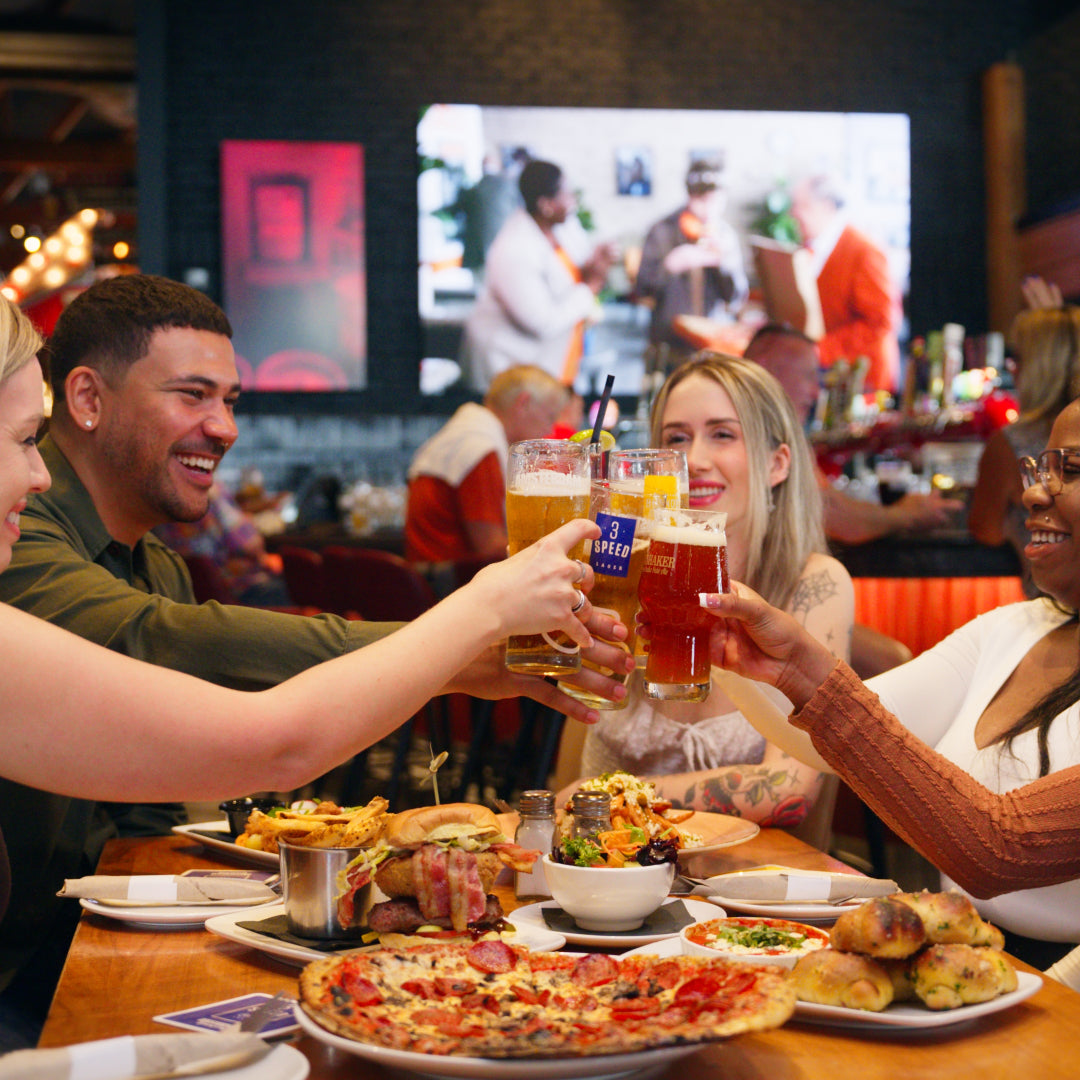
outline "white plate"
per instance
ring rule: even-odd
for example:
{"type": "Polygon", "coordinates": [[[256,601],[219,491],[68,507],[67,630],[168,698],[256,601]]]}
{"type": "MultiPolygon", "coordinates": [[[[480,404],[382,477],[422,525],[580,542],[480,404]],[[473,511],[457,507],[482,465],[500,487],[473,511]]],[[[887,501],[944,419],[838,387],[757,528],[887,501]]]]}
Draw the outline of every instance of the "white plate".
{"type": "Polygon", "coordinates": [[[1029,998],[1041,988],[1042,980],[1039,975],[1017,970],[1018,986],[1016,990],[989,1001],[943,1011],[934,1011],[914,1003],[894,1003],[879,1013],[798,1001],[793,1019],[812,1024],[871,1030],[885,1027],[919,1031],[959,1024],[1007,1009],[1029,998]]]}
{"type": "MultiPolygon", "coordinates": [[[[609,948],[630,948],[670,938],[678,939],[678,931],[671,933],[650,934],[609,932],[595,932],[579,930],[565,933],[565,941],[572,944],[609,948]]],[[[515,910],[509,917],[518,926],[526,925],[551,932],[542,914],[543,908],[558,908],[556,901],[541,901],[515,910]]],[[[695,922],[717,917],[717,907],[699,900],[683,897],[668,898],[665,905],[681,900],[695,922]]]]}
{"type": "Polygon", "coordinates": [[[333,1034],[316,1024],[300,1007],[295,1013],[303,1031],[327,1045],[387,1067],[438,1077],[460,1077],[469,1080],[573,1080],[577,1078],[630,1077],[646,1070],[653,1071],[670,1062],[697,1052],[709,1044],[657,1048],[634,1053],[585,1057],[522,1060],[430,1055],[406,1051],[399,1051],[362,1043],[333,1034]]]}
{"type": "Polygon", "coordinates": [[[214,1073],[214,1080],[305,1080],[310,1070],[310,1063],[306,1056],[294,1047],[286,1044],[279,1044],[267,1055],[258,1061],[246,1066],[214,1073]]]}
{"type": "Polygon", "coordinates": [[[222,819],[214,821],[173,826],[172,832],[189,838],[207,847],[225,852],[235,859],[261,866],[279,868],[279,856],[275,853],[270,853],[243,847],[236,844],[229,830],[228,823],[222,819]],[[215,835],[202,835],[206,833],[215,835]]]}
{"type": "MultiPolygon", "coordinates": [[[[731,874],[719,875],[705,879],[716,892],[701,897],[728,910],[761,917],[808,921],[834,921],[842,912],[862,905],[868,898],[856,898],[845,904],[832,904],[820,902],[765,902],[727,897],[722,893],[725,879],[755,873],[751,870],[731,874]]],[[[821,878],[830,879],[833,875],[822,873],[821,878]]],[[[799,873],[813,874],[812,870],[799,873]]]]}
{"type": "MultiPolygon", "coordinates": [[[[815,1025],[834,1026],[865,1030],[879,1030],[884,1027],[917,1031],[959,1024],[1009,1008],[1031,997],[1042,985],[1041,976],[1017,970],[1018,985],[1016,990],[989,1001],[950,1010],[934,1011],[914,1002],[895,1003],[878,1013],[841,1007],[797,1001],[792,1020],[815,1025]]],[[[649,946],[643,946],[622,954],[622,958],[635,955],[653,955],[664,958],[682,954],[682,944],[680,938],[668,938],[649,946]]]]}
{"type": "Polygon", "coordinates": [[[136,907],[116,906],[86,898],[80,898],[79,903],[84,909],[93,914],[132,924],[142,925],[148,928],[181,928],[204,924],[211,917],[225,914],[240,913],[246,916],[259,917],[257,913],[262,911],[267,903],[237,906],[227,904],[145,905],[136,907]]]}
{"type": "MultiPolygon", "coordinates": [[[[270,918],[284,914],[284,904],[277,904],[225,914],[206,920],[206,930],[234,942],[248,946],[291,963],[302,965],[333,954],[271,937],[237,925],[254,916],[259,919],[270,918]]],[[[539,928],[525,924],[517,919],[517,911],[505,917],[517,927],[517,936],[513,940],[535,951],[557,951],[566,944],[566,938],[543,925],[539,928]]],[[[363,943],[358,940],[354,948],[363,948],[363,943]]]]}

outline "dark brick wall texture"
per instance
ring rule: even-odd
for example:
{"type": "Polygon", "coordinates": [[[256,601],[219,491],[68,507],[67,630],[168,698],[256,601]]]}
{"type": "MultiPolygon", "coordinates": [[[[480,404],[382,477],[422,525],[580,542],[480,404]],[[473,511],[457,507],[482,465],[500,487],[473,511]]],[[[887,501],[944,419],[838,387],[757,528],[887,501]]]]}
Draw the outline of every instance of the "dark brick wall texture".
{"type": "MultiPolygon", "coordinates": [[[[986,330],[981,77],[990,64],[1029,53],[1039,65],[1039,90],[1072,97],[1037,107],[1039,139],[1077,111],[1076,16],[1038,21],[1039,4],[1005,0],[341,0],[160,0],[156,54],[140,39],[140,77],[147,100],[157,97],[165,130],[140,132],[165,150],[161,184],[141,213],[157,215],[163,242],[159,270],[178,277],[191,265],[210,268],[215,293],[219,276],[218,143],[225,138],[355,140],[364,144],[366,157],[369,348],[373,380],[398,384],[397,409],[409,407],[419,348],[416,287],[415,126],[419,107],[437,100],[515,105],[878,111],[907,113],[911,119],[912,207],[910,325],[915,334],[955,319],[976,333],[986,330]]],[[[1044,163],[1036,147],[1031,194],[1046,202],[1077,193],[1076,154],[1065,163],[1051,144],[1044,163]]],[[[1076,151],[1076,128],[1068,128],[1067,145],[1076,151]]],[[[156,252],[143,252],[152,267],[156,252]]]]}

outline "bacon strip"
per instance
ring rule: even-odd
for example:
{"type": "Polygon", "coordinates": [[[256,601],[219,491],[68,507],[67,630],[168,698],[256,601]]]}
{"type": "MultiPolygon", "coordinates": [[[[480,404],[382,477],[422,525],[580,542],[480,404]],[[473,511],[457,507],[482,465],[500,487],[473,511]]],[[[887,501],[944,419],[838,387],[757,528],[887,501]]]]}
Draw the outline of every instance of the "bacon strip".
{"type": "Polygon", "coordinates": [[[450,848],[447,853],[447,872],[451,926],[459,932],[464,931],[469,923],[480,918],[485,910],[486,898],[479,878],[478,865],[476,856],[459,848],[450,848]]]}
{"type": "Polygon", "coordinates": [[[530,872],[535,862],[541,854],[538,850],[525,848],[512,842],[509,841],[490,845],[490,850],[495,853],[502,862],[511,869],[525,873],[530,872]]]}

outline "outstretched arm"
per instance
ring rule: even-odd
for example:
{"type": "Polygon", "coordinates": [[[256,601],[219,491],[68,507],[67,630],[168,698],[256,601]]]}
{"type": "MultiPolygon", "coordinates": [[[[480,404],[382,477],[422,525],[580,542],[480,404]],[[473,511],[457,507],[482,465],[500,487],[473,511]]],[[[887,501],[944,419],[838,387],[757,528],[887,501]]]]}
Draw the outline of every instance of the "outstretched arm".
{"type": "MultiPolygon", "coordinates": [[[[405,627],[362,650],[316,666],[272,689],[253,693],[232,690],[110,652],[15,609],[0,605],[0,648],[9,666],[5,683],[5,741],[0,753],[0,772],[11,781],[93,800],[211,799],[245,790],[288,790],[304,784],[393,730],[488,646],[511,634],[561,630],[582,646],[592,642],[584,623],[572,611],[581,566],[566,556],[576,543],[599,534],[593,522],[574,521],[512,558],[484,569],[467,585],[405,627]],[[55,656],[64,658],[58,675],[55,656]]],[[[587,602],[579,616],[591,617],[587,602]]],[[[591,569],[582,585],[591,588],[591,569]]]]}

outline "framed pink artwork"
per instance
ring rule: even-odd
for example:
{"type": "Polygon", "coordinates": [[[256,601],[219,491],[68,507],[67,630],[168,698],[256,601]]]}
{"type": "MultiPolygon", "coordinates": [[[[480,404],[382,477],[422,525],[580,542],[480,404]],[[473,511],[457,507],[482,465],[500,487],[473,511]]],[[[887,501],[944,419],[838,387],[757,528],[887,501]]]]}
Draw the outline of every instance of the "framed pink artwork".
{"type": "Polygon", "coordinates": [[[245,389],[281,391],[333,391],[363,389],[367,383],[367,343],[363,147],[354,143],[275,141],[225,141],[221,145],[223,304],[233,326],[238,365],[245,389]]]}

